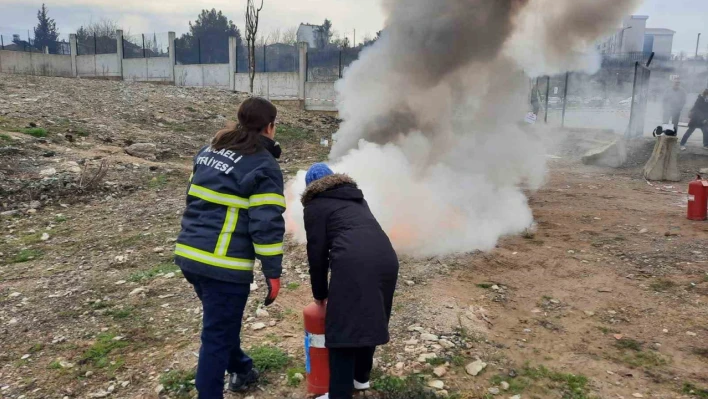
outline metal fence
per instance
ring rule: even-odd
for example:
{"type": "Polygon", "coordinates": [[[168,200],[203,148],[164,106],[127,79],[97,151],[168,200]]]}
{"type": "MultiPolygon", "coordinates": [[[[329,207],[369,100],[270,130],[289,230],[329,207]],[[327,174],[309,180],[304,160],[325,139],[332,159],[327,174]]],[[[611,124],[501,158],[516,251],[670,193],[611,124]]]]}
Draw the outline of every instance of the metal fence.
{"type": "Polygon", "coordinates": [[[60,55],[71,55],[71,50],[69,42],[65,41],[49,41],[51,40],[38,41],[28,35],[26,38],[22,38],[19,34],[5,35],[6,34],[0,35],[0,50],[40,53],[44,53],[60,55]]]}
{"type": "Polygon", "coordinates": [[[537,121],[564,127],[573,128],[609,129],[629,137],[637,137],[644,134],[647,107],[651,97],[650,82],[651,70],[636,61],[633,70],[622,71],[603,69],[593,75],[578,73],[570,73],[549,77],[541,77],[532,82],[532,88],[529,99],[531,111],[537,111],[537,121]]]}
{"type": "Polygon", "coordinates": [[[146,58],[169,57],[169,41],[167,33],[151,33],[147,34],[125,35],[123,37],[123,58],[146,58]]]}
{"type": "Polygon", "coordinates": [[[105,36],[99,36],[95,35],[84,36],[86,37],[77,36],[77,55],[113,54],[117,53],[117,41],[115,37],[105,36]]]}
{"type": "MultiPolygon", "coordinates": [[[[295,72],[299,71],[299,51],[297,46],[277,43],[279,44],[275,44],[255,47],[255,68],[256,72],[295,72]]],[[[249,71],[248,58],[248,48],[244,45],[236,47],[236,72],[242,72],[244,73],[249,71]]]]}
{"type": "Polygon", "coordinates": [[[177,64],[187,65],[190,64],[218,64],[229,63],[229,39],[228,35],[223,34],[221,35],[205,35],[197,37],[189,36],[185,35],[175,40],[176,60],[177,64]]]}
{"type": "Polygon", "coordinates": [[[651,70],[638,62],[635,62],[635,75],[633,89],[631,108],[631,113],[629,127],[627,131],[627,137],[641,137],[644,133],[647,105],[649,100],[650,90],[649,91],[650,84],[651,70]]]}
{"type": "Polygon", "coordinates": [[[315,82],[332,82],[337,80],[342,77],[345,69],[358,58],[359,53],[362,49],[356,48],[354,49],[338,49],[310,50],[307,54],[307,80],[315,82]]]}

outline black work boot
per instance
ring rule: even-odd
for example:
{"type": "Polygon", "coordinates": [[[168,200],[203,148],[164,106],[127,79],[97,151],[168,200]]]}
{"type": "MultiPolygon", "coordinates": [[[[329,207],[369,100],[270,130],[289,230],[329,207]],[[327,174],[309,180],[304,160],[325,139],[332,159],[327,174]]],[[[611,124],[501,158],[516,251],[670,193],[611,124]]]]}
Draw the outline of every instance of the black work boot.
{"type": "Polygon", "coordinates": [[[241,392],[247,390],[249,386],[253,385],[258,382],[259,377],[259,373],[256,369],[252,369],[249,373],[245,374],[240,374],[232,373],[229,378],[229,383],[228,387],[230,391],[235,392],[241,392]]]}

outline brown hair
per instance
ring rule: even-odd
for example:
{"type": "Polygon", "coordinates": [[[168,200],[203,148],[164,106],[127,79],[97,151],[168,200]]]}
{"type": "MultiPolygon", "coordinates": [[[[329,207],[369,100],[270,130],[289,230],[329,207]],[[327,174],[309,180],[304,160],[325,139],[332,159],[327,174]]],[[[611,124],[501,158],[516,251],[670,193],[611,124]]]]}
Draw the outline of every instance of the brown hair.
{"type": "Polygon", "coordinates": [[[238,112],[238,124],[231,122],[226,128],[219,131],[212,141],[211,147],[216,150],[234,150],[246,155],[252,154],[263,148],[261,137],[263,130],[271,124],[274,124],[277,114],[277,108],[267,100],[259,97],[253,97],[244,101],[240,106],[238,112]]]}

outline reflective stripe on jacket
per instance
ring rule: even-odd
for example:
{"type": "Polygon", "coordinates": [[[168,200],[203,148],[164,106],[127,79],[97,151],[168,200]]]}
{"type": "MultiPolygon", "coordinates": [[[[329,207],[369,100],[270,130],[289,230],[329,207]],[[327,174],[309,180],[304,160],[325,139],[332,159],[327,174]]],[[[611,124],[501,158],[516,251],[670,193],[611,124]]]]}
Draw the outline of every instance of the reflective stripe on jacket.
{"type": "Polygon", "coordinates": [[[182,221],[182,229],[177,241],[175,253],[176,263],[186,271],[224,281],[239,283],[251,283],[253,279],[253,268],[256,257],[261,261],[263,272],[267,278],[280,278],[282,267],[285,199],[283,195],[283,177],[278,163],[269,152],[263,150],[251,155],[241,155],[236,152],[224,150],[218,151],[205,147],[196,155],[187,196],[187,204],[182,221]]]}

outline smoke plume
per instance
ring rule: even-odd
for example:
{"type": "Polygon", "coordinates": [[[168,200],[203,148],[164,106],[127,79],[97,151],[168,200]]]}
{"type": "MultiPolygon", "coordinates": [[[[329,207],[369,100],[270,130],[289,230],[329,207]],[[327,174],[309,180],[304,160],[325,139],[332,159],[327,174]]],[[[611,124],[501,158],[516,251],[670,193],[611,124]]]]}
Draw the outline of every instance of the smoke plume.
{"type": "MultiPolygon", "coordinates": [[[[330,158],[335,172],[350,174],[359,183],[373,212],[389,235],[399,252],[418,256],[439,255],[457,252],[492,249],[501,236],[518,233],[532,224],[533,217],[523,190],[537,189],[545,180],[547,131],[522,123],[528,110],[529,77],[565,69],[595,69],[589,48],[597,38],[615,26],[638,2],[633,0],[383,0],[383,7],[388,16],[384,32],[376,44],[363,51],[337,84],[340,116],[344,121],[336,135],[330,158]]],[[[305,240],[299,195],[305,189],[304,171],[288,184],[288,230],[299,240],[305,240]]]]}

